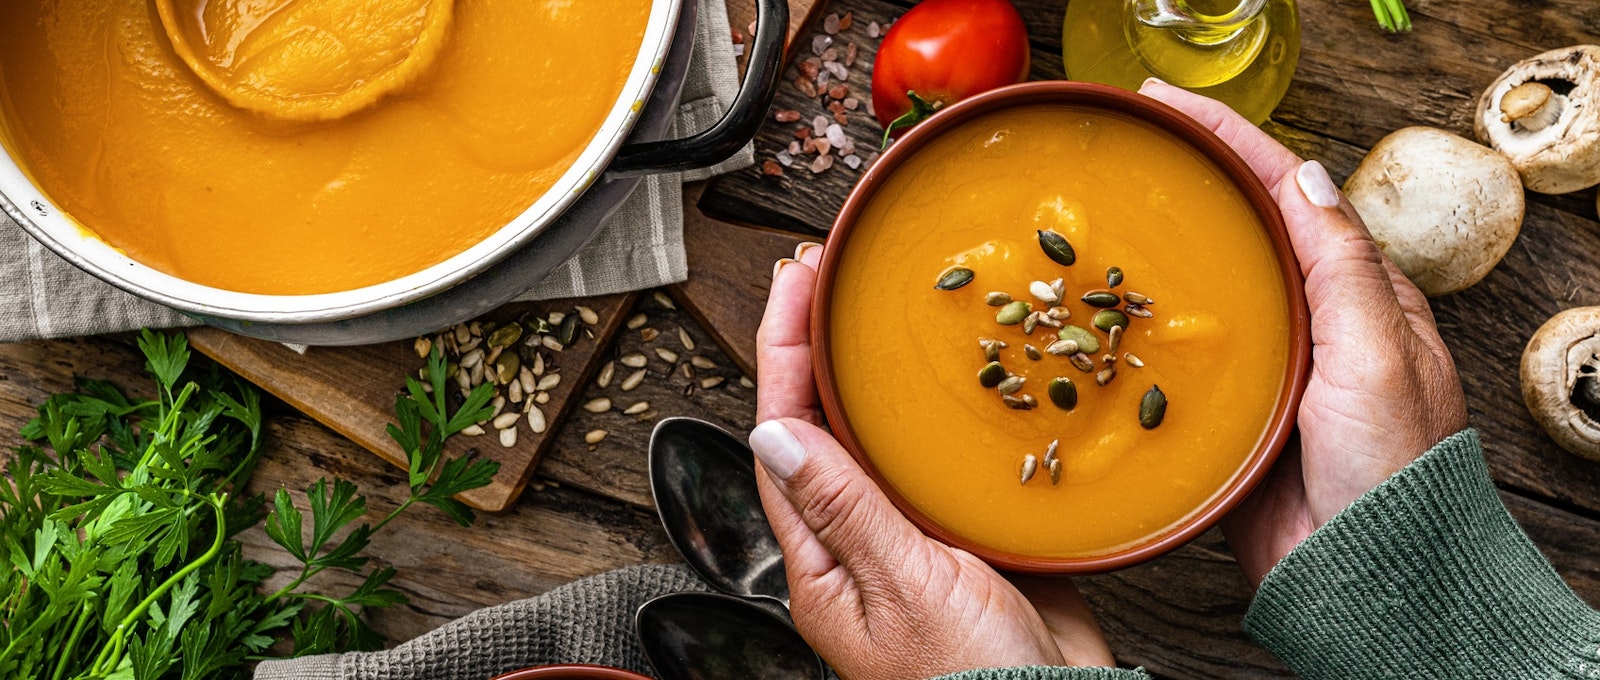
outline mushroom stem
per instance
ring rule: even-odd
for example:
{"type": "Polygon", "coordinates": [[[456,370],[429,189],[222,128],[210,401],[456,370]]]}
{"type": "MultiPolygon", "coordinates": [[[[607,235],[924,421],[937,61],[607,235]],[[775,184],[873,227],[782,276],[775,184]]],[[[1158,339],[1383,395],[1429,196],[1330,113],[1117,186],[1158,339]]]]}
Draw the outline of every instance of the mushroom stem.
{"type": "Polygon", "coordinates": [[[1537,132],[1558,121],[1562,110],[1561,98],[1548,86],[1535,81],[1529,81],[1509,90],[1501,99],[1502,122],[1512,124],[1515,129],[1528,132],[1537,132]]]}

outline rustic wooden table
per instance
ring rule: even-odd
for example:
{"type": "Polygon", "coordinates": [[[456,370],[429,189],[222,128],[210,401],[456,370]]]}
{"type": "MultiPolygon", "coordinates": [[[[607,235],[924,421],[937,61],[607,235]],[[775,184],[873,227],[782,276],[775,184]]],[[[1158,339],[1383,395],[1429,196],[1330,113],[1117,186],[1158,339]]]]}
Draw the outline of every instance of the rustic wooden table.
{"type": "MultiPolygon", "coordinates": [[[[615,411],[599,414],[578,411],[564,423],[527,492],[511,510],[462,530],[428,509],[409,514],[374,540],[370,553],[401,571],[394,584],[410,596],[410,605],[374,616],[374,625],[394,642],[414,636],[471,610],[537,594],[569,581],[621,566],[677,560],[656,522],[645,477],[645,443],[653,423],[615,411]],[[582,441],[585,431],[607,429],[611,435],[593,451],[582,441]]],[[[1538,51],[1600,37],[1600,6],[1590,0],[1486,1],[1410,0],[1416,30],[1408,35],[1384,36],[1361,0],[1308,0],[1302,4],[1303,51],[1297,80],[1268,130],[1304,155],[1322,159],[1340,179],[1354,169],[1365,149],[1394,128],[1423,123],[1470,135],[1470,115],[1477,93],[1507,65],[1538,51]]],[[[1565,307],[1600,303],[1600,229],[1592,191],[1565,197],[1532,196],[1522,238],[1501,267],[1476,289],[1434,302],[1443,331],[1462,368],[1475,426],[1483,430],[1491,465],[1508,506],[1581,597],[1600,606],[1600,467],[1564,454],[1531,423],[1518,397],[1517,364],[1522,345],[1544,318],[1565,307]]],[[[1142,567],[1080,581],[1123,664],[1142,665],[1167,678],[1288,678],[1283,666],[1239,630],[1251,594],[1217,533],[1142,567]]],[[[94,376],[132,387],[146,384],[137,350],[125,335],[0,346],[0,432],[14,433],[47,394],[69,389],[74,375],[94,376]]],[[[323,475],[350,478],[367,494],[376,513],[396,504],[405,485],[400,470],[280,403],[271,402],[269,448],[252,491],[302,488],[323,475]]],[[[818,182],[797,167],[779,182],[749,170],[710,189],[701,205],[716,214],[755,223],[815,229],[826,225],[851,176],[838,172],[818,182]]],[[[682,395],[687,379],[658,367],[626,400],[648,399],[660,415],[694,415],[742,432],[754,425],[754,391],[731,380],[723,388],[682,395]]],[[[667,347],[679,350],[675,329],[686,328],[701,354],[727,367],[735,364],[688,313],[643,296],[638,310],[649,315],[667,347]]],[[[1036,77],[1059,77],[1060,2],[1021,2],[1035,43],[1036,77]]],[[[260,532],[246,532],[251,557],[282,567],[286,561],[260,532]]],[[[829,12],[850,5],[889,17],[904,9],[902,2],[839,0],[829,12]]],[[[613,350],[623,354],[643,346],[638,332],[624,332],[613,350]]],[[[758,147],[765,155],[788,130],[770,125],[758,147]]],[[[590,382],[583,398],[620,395],[616,383],[603,390],[590,382]]],[[[748,12],[736,1],[734,26],[748,24],[748,12]]],[[[851,86],[865,85],[863,64],[851,86]]],[[[758,296],[761,291],[730,291],[729,295],[758,296]]]]}

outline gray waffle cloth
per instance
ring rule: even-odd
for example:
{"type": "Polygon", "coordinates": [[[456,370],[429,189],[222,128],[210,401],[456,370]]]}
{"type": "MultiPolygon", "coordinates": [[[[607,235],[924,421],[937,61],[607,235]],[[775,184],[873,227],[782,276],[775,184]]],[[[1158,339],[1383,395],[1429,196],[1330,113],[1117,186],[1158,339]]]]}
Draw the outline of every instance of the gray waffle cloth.
{"type": "MultiPolygon", "coordinates": [[[[72,266],[38,243],[4,213],[0,213],[0,342],[83,335],[130,330],[143,327],[160,328],[195,325],[194,321],[171,309],[134,297],[72,266]]],[[[682,184],[753,164],[753,149],[747,145],[738,155],[713,168],[676,175],[648,176],[597,236],[578,255],[518,299],[529,300],[592,296],[654,287],[684,280],[687,275],[682,229],[682,184]]],[[[707,128],[719,120],[737,93],[738,77],[724,0],[699,0],[698,20],[691,65],[670,135],[678,138],[707,128]]]]}
{"type": "Polygon", "coordinates": [[[707,586],[683,566],[652,565],[626,568],[575,582],[536,597],[480,610],[387,651],[335,654],[263,662],[255,669],[255,680],[485,680],[509,671],[541,665],[578,663],[618,667],[653,676],[636,639],[633,622],[638,607],[658,595],[690,591],[709,591],[707,586]]]}

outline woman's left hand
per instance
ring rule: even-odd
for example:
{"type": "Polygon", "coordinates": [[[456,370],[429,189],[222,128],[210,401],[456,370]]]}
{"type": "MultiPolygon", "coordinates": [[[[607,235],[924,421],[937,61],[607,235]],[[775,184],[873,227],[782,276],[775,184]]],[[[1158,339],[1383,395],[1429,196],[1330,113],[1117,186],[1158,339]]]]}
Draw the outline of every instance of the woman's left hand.
{"type": "Polygon", "coordinates": [[[1111,666],[1114,661],[1097,626],[1076,589],[1066,580],[1029,579],[1014,585],[973,555],[926,537],[898,511],[836,440],[822,428],[811,362],[810,312],[822,247],[806,243],[792,260],[779,261],[758,339],[760,425],[751,433],[750,443],[765,471],[757,475],[763,503],[786,560],[793,618],[801,633],[842,676],[849,679],[926,678],[970,669],[1035,665],[1111,666]],[[1038,607],[1018,590],[1017,584],[1029,590],[1038,607]]]}

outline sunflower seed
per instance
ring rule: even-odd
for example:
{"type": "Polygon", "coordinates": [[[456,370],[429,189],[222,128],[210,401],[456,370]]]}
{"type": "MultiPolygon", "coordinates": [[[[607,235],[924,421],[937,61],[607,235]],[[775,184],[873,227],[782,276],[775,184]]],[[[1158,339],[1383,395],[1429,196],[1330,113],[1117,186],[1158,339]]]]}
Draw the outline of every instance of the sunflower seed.
{"type": "Polygon", "coordinates": [[[717,367],[717,365],[712,359],[697,355],[690,358],[690,362],[695,368],[707,370],[713,369],[717,367]]]}
{"type": "Polygon", "coordinates": [[[585,434],[584,441],[591,446],[599,444],[605,439],[608,434],[606,430],[600,429],[592,430],[585,434]]]}
{"type": "Polygon", "coordinates": [[[544,347],[553,351],[559,352],[564,350],[564,346],[556,337],[547,335],[541,337],[541,345],[544,347]]]}
{"type": "Polygon", "coordinates": [[[994,388],[1001,384],[1007,377],[1007,372],[998,361],[992,361],[977,372],[980,385],[986,388],[994,388]]]}
{"type": "Polygon", "coordinates": [[[1062,321],[1052,318],[1045,312],[1035,312],[1037,325],[1054,329],[1058,329],[1064,326],[1062,321]]]}
{"type": "Polygon", "coordinates": [[[518,381],[522,390],[526,394],[530,394],[536,390],[537,381],[532,371],[529,367],[523,366],[519,372],[518,381]]]}
{"type": "Polygon", "coordinates": [[[657,347],[654,351],[656,355],[662,360],[670,364],[675,364],[678,360],[678,354],[670,349],[657,347]]]}
{"type": "Polygon", "coordinates": [[[1064,300],[1065,288],[1064,279],[1059,277],[1049,282],[1049,284],[1052,292],[1058,301],[1064,300]]]}
{"type": "Polygon", "coordinates": [[[1079,370],[1085,373],[1093,373],[1095,370],[1095,365],[1092,359],[1086,353],[1080,352],[1071,356],[1071,363],[1079,370]]]}
{"type": "Polygon", "coordinates": [[[676,305],[668,295],[661,291],[658,290],[653,292],[652,296],[655,302],[660,306],[669,310],[676,309],[676,305]]]}
{"type": "Polygon", "coordinates": [[[623,365],[630,368],[644,368],[648,363],[648,358],[642,353],[635,352],[623,356],[618,361],[623,365]]]}
{"type": "Polygon", "coordinates": [[[998,384],[996,388],[1001,395],[1011,395],[1021,390],[1026,382],[1026,378],[1019,376],[1012,376],[1006,378],[998,384]]]}
{"type": "Polygon", "coordinates": [[[1124,358],[1127,363],[1137,368],[1143,368],[1145,365],[1144,361],[1139,357],[1131,353],[1125,353],[1124,358]]]}
{"type": "Polygon", "coordinates": [[[986,361],[994,362],[998,360],[999,356],[1000,343],[994,340],[980,338],[980,346],[983,350],[986,361]]]}
{"type": "Polygon", "coordinates": [[[427,337],[417,337],[414,342],[414,349],[419,358],[427,358],[431,352],[433,344],[431,339],[427,337]]]}
{"type": "Polygon", "coordinates": [[[961,288],[971,282],[974,277],[974,272],[970,269],[962,267],[952,267],[941,274],[936,281],[935,288],[941,290],[953,290],[961,288]]]}
{"type": "Polygon", "coordinates": [[[1076,386],[1068,377],[1058,377],[1051,380],[1047,388],[1047,393],[1052,403],[1063,410],[1072,410],[1078,404],[1078,394],[1076,386]]]}
{"type": "Polygon", "coordinates": [[[1050,319],[1058,321],[1064,321],[1070,318],[1071,312],[1069,308],[1062,306],[1055,306],[1046,311],[1046,314],[1050,319]]]}
{"type": "Polygon", "coordinates": [[[1155,303],[1152,299],[1140,293],[1132,291],[1126,291],[1123,295],[1123,299],[1128,303],[1143,306],[1148,306],[1155,303]]]}
{"type": "Polygon", "coordinates": [[[1032,312],[1025,317],[1022,324],[1022,329],[1025,335],[1031,335],[1037,327],[1038,321],[1042,314],[1039,312],[1032,312]]]}
{"type": "Polygon", "coordinates": [[[1153,385],[1142,397],[1139,412],[1140,425],[1145,429],[1153,429],[1162,424],[1168,404],[1167,398],[1157,385],[1153,385]]]}
{"type": "Polygon", "coordinates": [[[1001,395],[1002,402],[1009,408],[1016,410],[1031,410],[1032,407],[1023,399],[1012,395],[1001,395]]]}
{"type": "Polygon", "coordinates": [[[996,291],[987,293],[985,297],[985,303],[990,306],[1003,306],[1012,302],[1013,300],[1011,296],[1004,292],[996,291]]]}
{"type": "Polygon", "coordinates": [[[549,391],[560,385],[562,375],[553,373],[540,377],[536,385],[536,389],[540,391],[549,391]]]}
{"type": "Polygon", "coordinates": [[[1020,483],[1024,485],[1030,481],[1037,471],[1039,463],[1037,457],[1031,454],[1027,454],[1023,460],[1020,472],[1020,483]]]}
{"type": "Polygon", "coordinates": [[[546,370],[546,365],[542,353],[538,352],[535,352],[534,365],[531,371],[535,377],[542,376],[546,370]]]}
{"type": "Polygon", "coordinates": [[[492,422],[494,429],[503,430],[513,426],[521,417],[519,413],[513,412],[499,415],[494,418],[492,422]]]}
{"type": "Polygon", "coordinates": [[[645,325],[648,321],[648,316],[644,313],[638,313],[628,319],[626,323],[626,328],[629,330],[635,330],[645,325]]]}
{"type": "Polygon", "coordinates": [[[1053,261],[1064,266],[1070,266],[1074,264],[1076,259],[1075,251],[1065,237],[1052,231],[1039,230],[1037,234],[1040,245],[1045,254],[1053,261]]]}
{"type": "Polygon", "coordinates": [[[756,387],[756,383],[748,378],[747,376],[740,376],[739,382],[741,386],[747,389],[751,389],[756,387]]]}
{"type": "Polygon", "coordinates": [[[584,323],[590,325],[596,325],[600,322],[598,315],[592,308],[584,306],[578,306],[575,308],[584,323]]]}
{"type": "Polygon", "coordinates": [[[647,369],[639,369],[627,376],[619,386],[624,391],[630,391],[638,387],[643,381],[647,374],[647,369]]]}
{"type": "Polygon", "coordinates": [[[720,376],[713,376],[702,379],[699,384],[701,389],[707,390],[715,388],[720,385],[725,381],[725,378],[720,376]]]}
{"type": "Polygon", "coordinates": [[[512,448],[516,445],[518,437],[518,431],[513,427],[499,430],[499,442],[503,448],[512,448]]]}
{"type": "Polygon", "coordinates": [[[507,397],[511,402],[521,404],[523,401],[524,394],[522,389],[520,380],[512,380],[508,382],[507,397]]]}
{"type": "Polygon", "coordinates": [[[608,387],[615,375],[615,362],[608,361],[601,368],[596,379],[596,385],[602,389],[608,387]]]}
{"type": "Polygon", "coordinates": [[[1051,462],[1057,459],[1057,455],[1060,442],[1058,438],[1050,443],[1042,460],[1047,465],[1051,462]]]}
{"type": "Polygon", "coordinates": [[[1042,359],[1041,351],[1030,344],[1024,344],[1024,353],[1030,360],[1038,361],[1042,359]]]}
{"type": "Polygon", "coordinates": [[[1101,357],[1102,363],[1109,365],[1116,362],[1117,358],[1114,354],[1106,354],[1101,357]]]}
{"type": "Polygon", "coordinates": [[[470,425],[460,431],[460,433],[466,436],[473,437],[484,435],[486,431],[481,426],[474,424],[475,425],[470,425]]]}
{"type": "Polygon", "coordinates": [[[680,341],[680,343],[684,349],[693,352],[696,348],[696,343],[685,328],[680,327],[678,330],[678,334],[680,341]]]}
{"type": "Polygon", "coordinates": [[[1124,329],[1122,326],[1113,326],[1109,332],[1108,336],[1108,352],[1115,354],[1119,348],[1124,329]]]}
{"type": "Polygon", "coordinates": [[[462,356],[460,364],[462,368],[471,369],[481,364],[486,354],[481,350],[473,350],[462,356]]]}
{"type": "Polygon", "coordinates": [[[602,413],[611,410],[612,404],[610,398],[600,397],[585,402],[582,406],[583,409],[591,413],[602,413]]]}
{"type": "Polygon", "coordinates": [[[541,391],[536,394],[534,400],[538,404],[547,404],[551,398],[548,392],[541,391]]]}
{"type": "Polygon", "coordinates": [[[639,401],[630,406],[622,412],[626,415],[638,415],[643,413],[648,410],[650,406],[648,401],[639,401]]]}
{"type": "Polygon", "coordinates": [[[539,408],[534,407],[526,414],[526,419],[532,432],[536,434],[541,434],[546,430],[547,424],[543,413],[539,408]]]}
{"type": "Polygon", "coordinates": [[[557,327],[565,321],[567,315],[565,312],[553,311],[548,314],[546,318],[548,323],[553,327],[557,327]]]}
{"type": "Polygon", "coordinates": [[[1021,398],[1029,409],[1036,408],[1038,404],[1037,399],[1030,394],[1024,394],[1021,398]]]}
{"type": "Polygon", "coordinates": [[[1048,306],[1056,306],[1061,302],[1061,298],[1053,289],[1050,284],[1042,281],[1034,281],[1029,284],[1029,290],[1030,294],[1048,306]]]}
{"type": "Polygon", "coordinates": [[[1098,385],[1103,387],[1111,383],[1116,376],[1116,367],[1114,365],[1106,367],[1098,372],[1095,378],[1098,385]]]}
{"type": "Polygon", "coordinates": [[[1152,318],[1154,314],[1141,305],[1133,304],[1129,304],[1124,307],[1126,311],[1129,315],[1141,318],[1152,318]]]}
{"type": "Polygon", "coordinates": [[[1053,459],[1047,465],[1048,471],[1052,486],[1059,485],[1062,473],[1063,466],[1060,459],[1053,459]]]}
{"type": "Polygon", "coordinates": [[[1071,340],[1057,340],[1046,347],[1045,351],[1051,355],[1062,356],[1068,356],[1077,353],[1079,349],[1078,343],[1071,340]]]}
{"type": "Polygon", "coordinates": [[[643,342],[648,343],[655,341],[659,336],[659,331],[652,327],[645,327],[640,330],[641,338],[643,342]]]}
{"type": "Polygon", "coordinates": [[[464,344],[471,340],[472,336],[470,328],[467,324],[458,324],[453,330],[454,338],[458,344],[464,344]]]}

